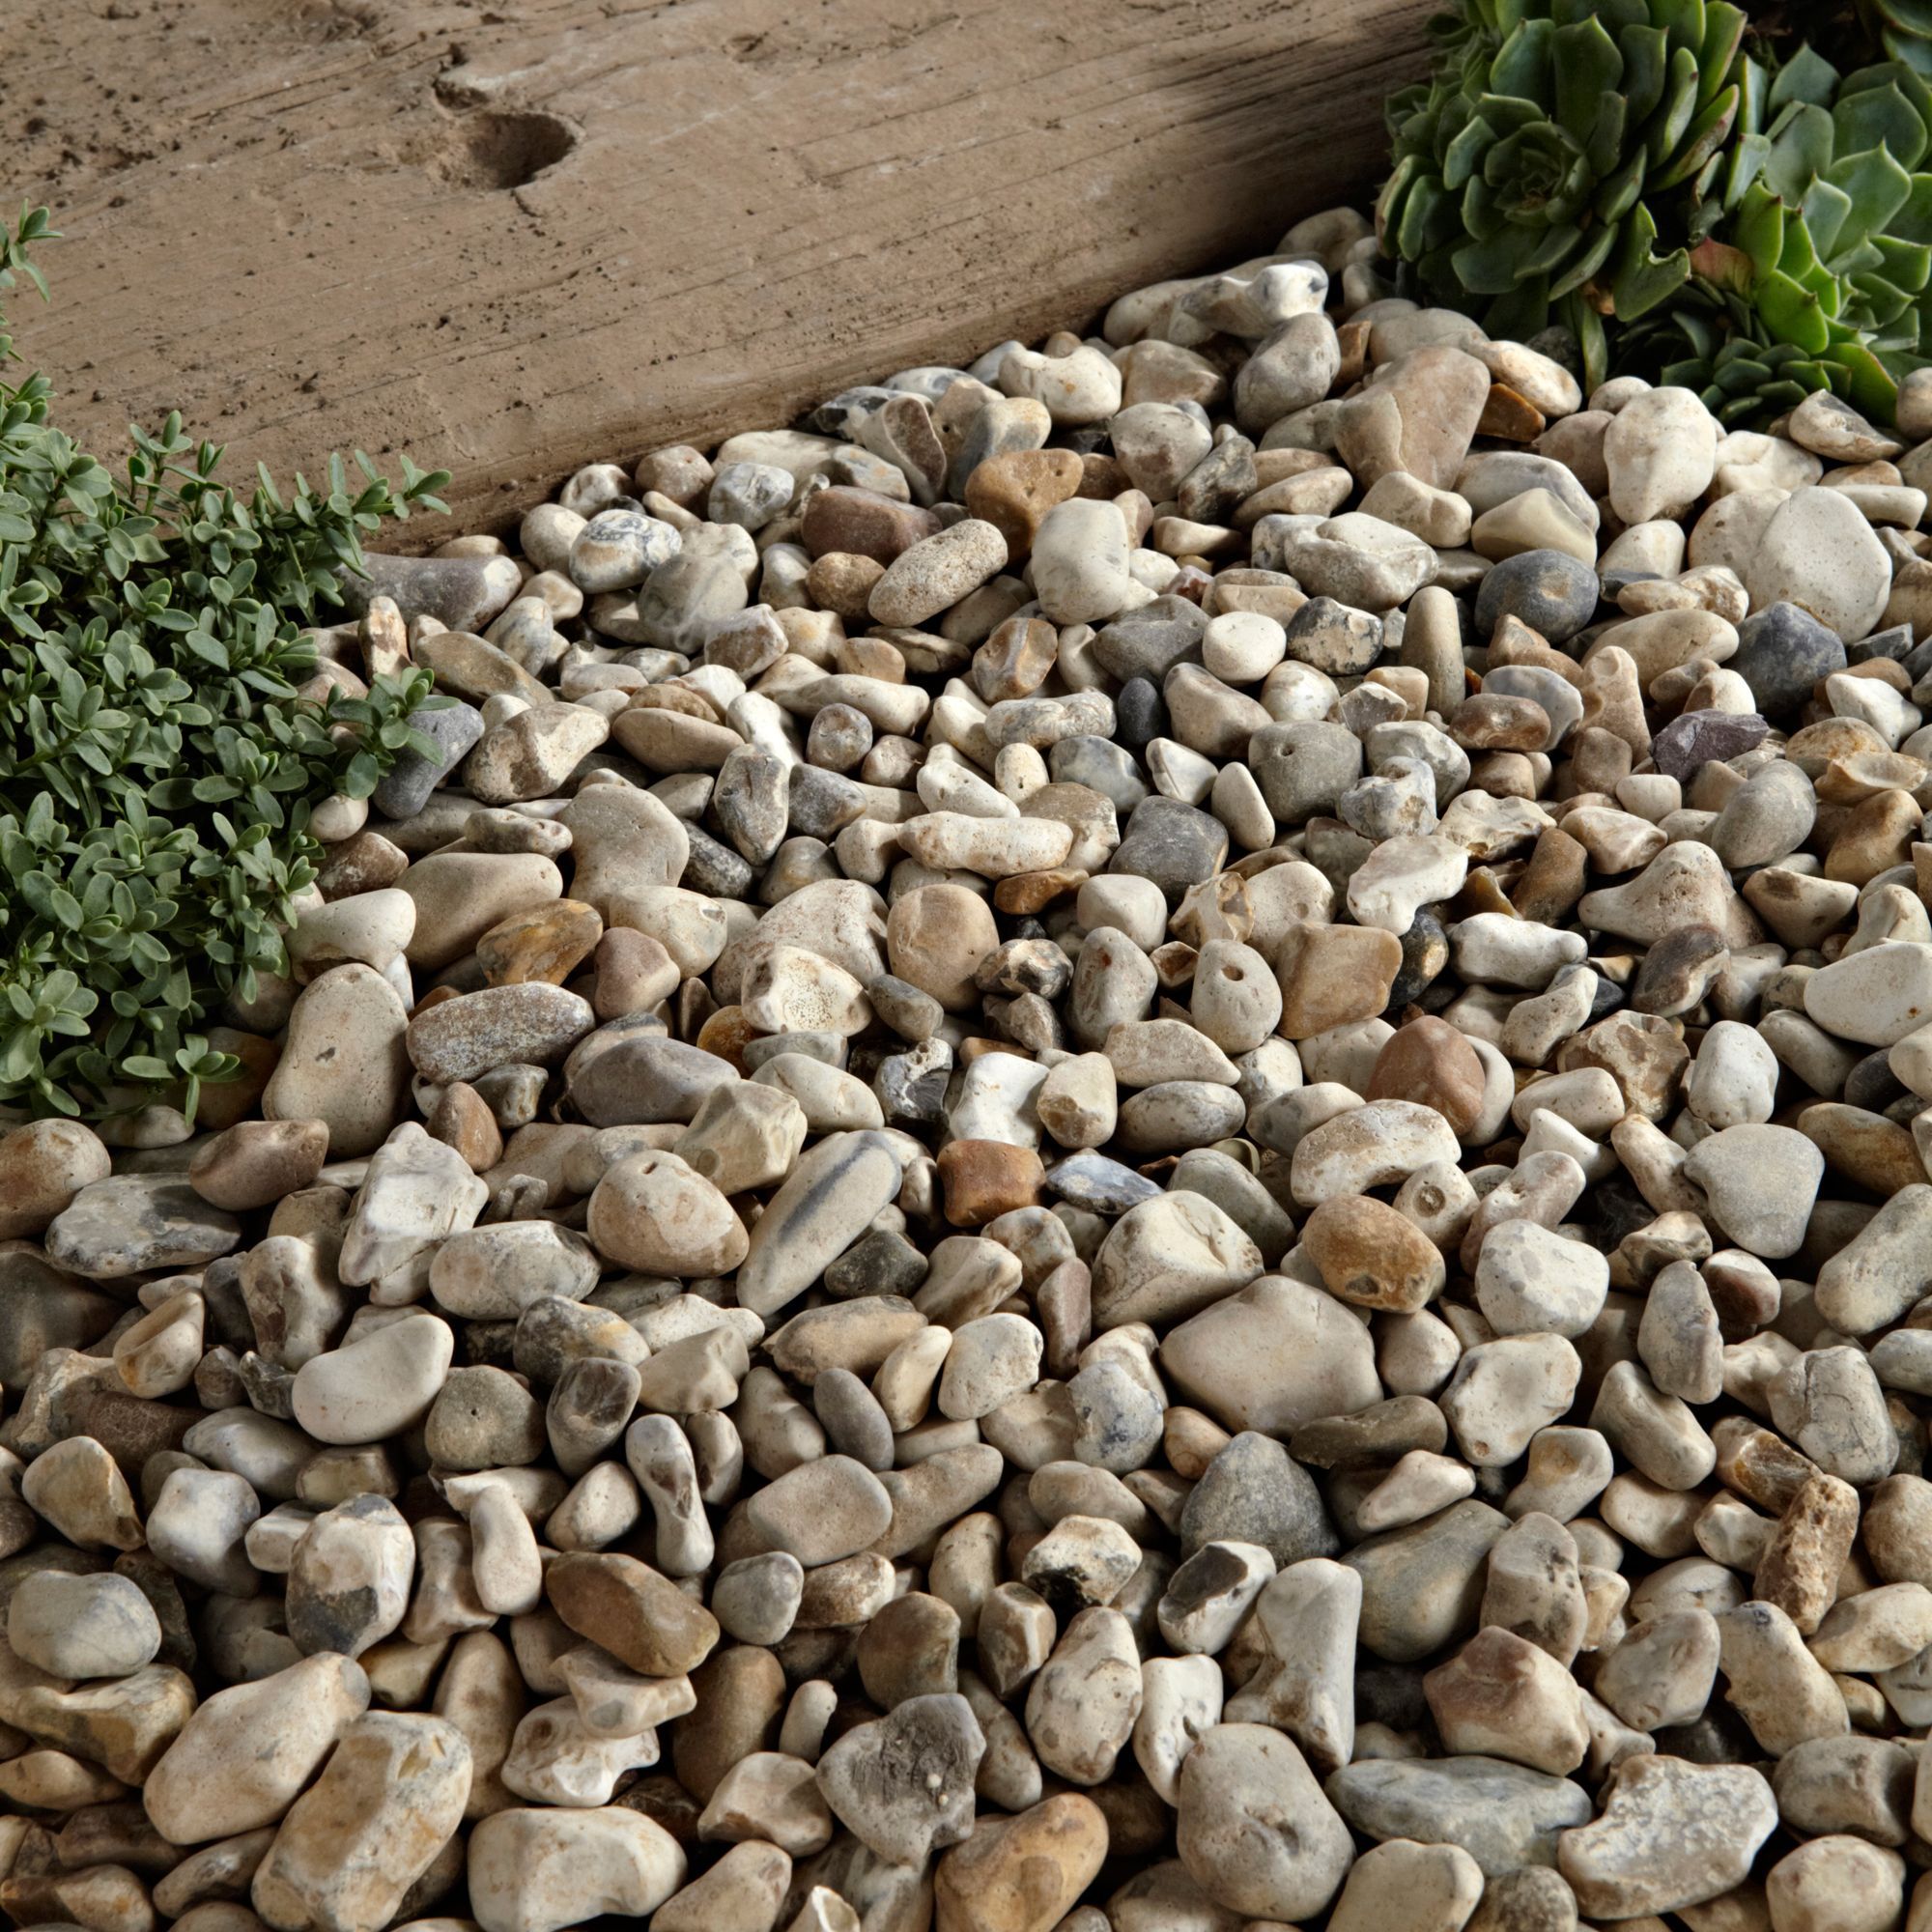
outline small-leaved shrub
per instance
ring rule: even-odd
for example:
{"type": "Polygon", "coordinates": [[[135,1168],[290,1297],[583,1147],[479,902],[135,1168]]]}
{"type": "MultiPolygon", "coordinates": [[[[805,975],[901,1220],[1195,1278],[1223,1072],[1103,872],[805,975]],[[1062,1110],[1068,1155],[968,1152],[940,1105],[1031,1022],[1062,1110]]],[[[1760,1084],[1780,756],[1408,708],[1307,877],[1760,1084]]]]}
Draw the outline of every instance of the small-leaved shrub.
{"type": "MultiPolygon", "coordinates": [[[[405,748],[435,750],[407,721],[430,696],[426,670],[376,678],[365,699],[298,696],[318,659],[303,627],[335,614],[339,573],[361,566],[360,534],[414,509],[438,510],[447,472],[421,472],[405,456],[400,489],[357,452],[355,471],[331,457],[325,488],[279,491],[265,471],[245,497],[216,479],[220,448],[191,441],[173,413],[156,435],[133,429],[124,475],[117,475],[53,424],[45,378],[5,379],[14,351],[0,311],[0,1113],[99,1115],[163,1097],[192,1112],[201,1083],[234,1076],[239,1062],[212,1047],[207,1034],[226,998],[253,999],[259,973],[282,971],[293,898],[315,877],[311,809],[333,794],[365,797],[405,748]]],[[[0,229],[0,292],[26,280],[47,295],[28,248],[51,235],[45,209],[0,229]]]]}

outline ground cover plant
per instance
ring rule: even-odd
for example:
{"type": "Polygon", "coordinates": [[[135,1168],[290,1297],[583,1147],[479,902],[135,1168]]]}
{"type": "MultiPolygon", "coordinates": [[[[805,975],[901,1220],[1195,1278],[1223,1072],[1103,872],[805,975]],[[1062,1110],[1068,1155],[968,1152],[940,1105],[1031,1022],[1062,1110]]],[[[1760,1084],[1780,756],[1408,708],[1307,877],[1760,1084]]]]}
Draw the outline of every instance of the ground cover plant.
{"type": "MultiPolygon", "coordinates": [[[[364,696],[303,693],[318,665],[304,627],[336,605],[341,572],[358,569],[362,535],[415,510],[438,509],[446,472],[423,472],[405,457],[398,486],[364,457],[329,459],[323,486],[280,490],[265,471],[246,492],[220,479],[221,448],[191,438],[175,413],[154,434],[135,428],[121,474],[58,428],[50,387],[40,374],[6,380],[16,354],[0,311],[0,1108],[94,1114],[178,1088],[190,1112],[199,1083],[233,1073],[232,1058],[209,1048],[208,1021],[232,991],[249,999],[257,973],[281,966],[294,898],[314,877],[309,811],[328,796],[366,797],[403,748],[428,744],[408,721],[430,694],[427,671],[377,677],[364,696]]],[[[0,237],[0,292],[27,283],[47,294],[30,250],[50,235],[47,210],[35,209],[0,237]]]]}

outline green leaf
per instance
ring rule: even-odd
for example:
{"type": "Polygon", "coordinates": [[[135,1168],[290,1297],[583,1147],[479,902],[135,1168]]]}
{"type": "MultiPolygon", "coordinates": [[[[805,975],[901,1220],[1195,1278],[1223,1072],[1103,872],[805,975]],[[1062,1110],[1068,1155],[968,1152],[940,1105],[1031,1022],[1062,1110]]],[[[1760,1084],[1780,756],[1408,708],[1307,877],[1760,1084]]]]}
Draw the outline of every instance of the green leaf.
{"type": "MultiPolygon", "coordinates": [[[[0,381],[0,1116],[100,1114],[113,1088],[132,1081],[160,1086],[191,1112],[203,1081],[235,1077],[240,1062],[208,1047],[206,1029],[233,991],[251,998],[261,973],[286,969],[281,932],[314,875],[311,806],[355,782],[365,785],[413,739],[408,712],[428,691],[421,673],[372,702],[370,745],[338,743],[294,690],[315,663],[297,636],[318,608],[336,608],[339,571],[359,566],[361,536],[412,507],[433,508],[445,476],[405,460],[398,488],[365,457],[327,464],[327,491],[282,490],[265,475],[243,500],[219,480],[220,449],[192,438],[175,412],[155,432],[133,427],[124,471],[98,463],[51,422],[45,380],[30,374],[15,385],[0,381]]],[[[11,235],[0,230],[0,288],[41,281],[27,245],[52,234],[44,213],[29,211],[11,235]]],[[[0,315],[0,363],[12,349],[0,315]]]]}
{"type": "Polygon", "coordinates": [[[1836,152],[1842,156],[1858,155],[1866,150],[1883,147],[1906,171],[1916,166],[1927,152],[1928,134],[1924,120],[1896,84],[1842,97],[1833,110],[1836,152]]]}
{"type": "Polygon", "coordinates": [[[1643,128],[1663,99],[1669,71],[1669,55],[1665,32],[1662,27],[1626,26],[1616,36],[1625,63],[1624,97],[1628,104],[1629,124],[1634,128],[1643,128]]]}
{"type": "Polygon", "coordinates": [[[1697,110],[1699,73],[1695,54],[1688,47],[1678,47],[1671,56],[1664,99],[1647,132],[1646,143],[1652,164],[1660,166],[1675,154],[1697,110]]]}
{"type": "Polygon", "coordinates": [[[1596,219],[1606,227],[1614,227],[1635,207],[1642,190],[1644,172],[1643,156],[1639,153],[1632,157],[1616,172],[1604,180],[1599,187],[1593,209],[1596,219]]]}
{"type": "Polygon", "coordinates": [[[1471,118],[1449,144],[1443,156],[1441,177],[1442,185],[1453,192],[1459,191],[1480,173],[1484,155],[1496,139],[1496,131],[1487,120],[1479,115],[1471,118]]]}
{"type": "Polygon", "coordinates": [[[1842,248],[1871,236],[1888,232],[1894,217],[1911,195],[1912,178],[1886,148],[1874,148],[1834,162],[1825,179],[1848,197],[1851,207],[1839,234],[1838,246],[1842,248]]]}
{"type": "Polygon", "coordinates": [[[1839,235],[1851,218],[1854,206],[1852,196],[1823,176],[1811,183],[1802,201],[1803,224],[1818,261],[1822,264],[1830,260],[1837,245],[1839,235]]]}
{"type": "Polygon", "coordinates": [[[1623,72],[1623,58],[1602,22],[1595,17],[1555,29],[1549,38],[1549,60],[1554,116],[1559,125],[1573,129],[1595,125],[1604,99],[1613,96],[1623,72]]]}
{"type": "Polygon", "coordinates": [[[1719,151],[1730,132],[1738,112],[1739,93],[1734,87],[1718,94],[1699,113],[1679,149],[1678,157],[1646,185],[1653,189],[1660,190],[1674,186],[1695,175],[1719,151]]]}
{"type": "Polygon", "coordinates": [[[1816,296],[1779,269],[1760,276],[1755,293],[1756,311],[1776,340],[1792,343],[1812,354],[1822,354],[1831,344],[1829,324],[1816,296]]]}
{"type": "Polygon", "coordinates": [[[1565,296],[1593,279],[1604,267],[1619,239],[1618,228],[1605,226],[1595,231],[1587,245],[1549,285],[1552,298],[1565,296]]]}
{"type": "Polygon", "coordinates": [[[1491,92],[1533,99],[1542,98],[1548,91],[1553,23],[1545,17],[1522,20],[1505,39],[1490,69],[1489,84],[1491,92]]]}
{"type": "Polygon", "coordinates": [[[1690,277],[1689,251],[1679,249],[1660,258],[1656,253],[1657,228],[1646,208],[1639,207],[1626,223],[1613,282],[1613,296],[1616,317],[1625,324],[1645,317],[1690,277]]]}
{"type": "Polygon", "coordinates": [[[1761,172],[1767,187],[1788,203],[1798,204],[1810,185],[1833,161],[1834,150],[1833,123],[1823,107],[1800,102],[1786,109],[1774,124],[1769,135],[1769,152],[1761,172]]]}
{"type": "Polygon", "coordinates": [[[1711,0],[1705,10],[1705,34],[1699,53],[1700,82],[1700,105],[1709,102],[1719,89],[1730,83],[1748,21],[1744,11],[1727,0],[1711,0]]]}
{"type": "Polygon", "coordinates": [[[1650,14],[1667,33],[1673,51],[1680,49],[1697,50],[1702,47],[1706,29],[1703,0],[1651,0],[1650,14]]]}
{"type": "Polygon", "coordinates": [[[1781,66],[1771,84],[1769,105],[1775,115],[1789,104],[1802,102],[1819,106],[1826,106],[1836,93],[1839,79],[1838,70],[1807,43],[1800,46],[1796,53],[1781,66]]]}

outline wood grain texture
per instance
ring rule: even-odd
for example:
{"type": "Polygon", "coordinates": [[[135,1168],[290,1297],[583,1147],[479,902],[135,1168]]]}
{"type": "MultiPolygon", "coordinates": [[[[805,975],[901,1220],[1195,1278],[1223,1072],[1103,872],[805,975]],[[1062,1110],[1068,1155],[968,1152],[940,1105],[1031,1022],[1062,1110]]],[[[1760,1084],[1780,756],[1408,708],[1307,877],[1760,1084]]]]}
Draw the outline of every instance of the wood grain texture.
{"type": "Polygon", "coordinates": [[[581,463],[784,421],[841,384],[1086,322],[1124,288],[1267,248],[1293,218],[1372,187],[1383,156],[1382,94],[1419,70],[1425,0],[13,0],[0,85],[14,189],[51,206],[67,240],[44,250],[57,306],[16,303],[19,345],[64,394],[63,419],[104,456],[121,450],[126,425],[182,408],[190,427],[284,474],[336,446],[410,454],[458,472],[451,501],[467,524],[498,526],[581,463]]]}

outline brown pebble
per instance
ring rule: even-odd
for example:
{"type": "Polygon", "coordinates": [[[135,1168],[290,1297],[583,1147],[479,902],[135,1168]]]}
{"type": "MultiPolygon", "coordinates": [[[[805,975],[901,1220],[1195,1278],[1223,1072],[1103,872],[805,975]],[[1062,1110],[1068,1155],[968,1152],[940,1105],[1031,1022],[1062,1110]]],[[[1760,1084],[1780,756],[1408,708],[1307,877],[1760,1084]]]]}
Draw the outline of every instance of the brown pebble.
{"type": "Polygon", "coordinates": [[[196,1124],[208,1130],[220,1130],[258,1114],[263,1094],[282,1056],[282,1041],[231,1028],[211,1027],[207,1035],[209,1049],[237,1056],[242,1067],[236,1079],[202,1085],[196,1114],[196,1124]]]}
{"type": "Polygon", "coordinates": [[[975,689],[989,704],[1023,697],[1036,691],[1053,668],[1058,649],[1058,636],[1053,625],[1037,617],[1013,616],[1003,621],[973,656],[970,674],[975,689]]]}
{"type": "Polygon", "coordinates": [[[967,1841],[946,1853],[939,1863],[934,1889],[935,1932],[1050,1932],[1079,1900],[1108,1855],[1110,1835],[1106,1814],[1086,1795],[1063,1792],[1011,1817],[985,1816],[967,1841]]]}
{"type": "Polygon", "coordinates": [[[382,834],[366,829],[326,848],[315,881],[325,899],[332,901],[395,885],[409,867],[408,855],[382,834]]]}
{"type": "Polygon", "coordinates": [[[738,1644],[722,1650],[690,1674],[696,1707],[676,1722],[672,1761],[679,1782],[701,1803],[707,1803],[731,1767],[747,1756],[775,1745],[787,1692],[784,1671],[769,1649],[738,1644]]]}
{"type": "Polygon", "coordinates": [[[479,937],[474,951],[489,986],[538,981],[561,985],[597,946],[605,923],[594,907],[568,898],[551,901],[505,919],[479,937]]]}
{"type": "Polygon", "coordinates": [[[1754,1598],[1779,1606],[1803,1634],[1814,1633],[1836,1598],[1839,1578],[1858,1532],[1860,1505],[1856,1490],[1840,1478],[1819,1471],[1809,1476],[1793,1496],[1773,1532],[1758,1562],[1753,1584],[1754,1598]]]}
{"type": "Polygon", "coordinates": [[[1539,836],[1524,869],[1508,893],[1513,909],[1522,919],[1544,923],[1559,923],[1580,898],[1586,883],[1587,856],[1581,842],[1553,825],[1545,829],[1539,836]]]}
{"type": "Polygon", "coordinates": [[[743,1056],[750,1041],[758,1037],[759,1030],[753,1024],[741,1005],[720,1007],[703,1020],[695,1043],[703,1050],[726,1060],[746,1078],[753,1069],[743,1056]]]}
{"type": "Polygon", "coordinates": [[[1804,1108],[1792,1123],[1818,1147],[1833,1171],[1885,1200],[1906,1187],[1924,1182],[1925,1172],[1911,1131],[1886,1116],[1840,1102],[1824,1101],[1804,1108]]]}
{"type": "Polygon", "coordinates": [[[812,560],[838,554],[872,559],[883,568],[913,544],[938,531],[940,520],[929,510],[853,486],[836,485],[815,494],[807,503],[802,523],[802,540],[812,560]]]}
{"type": "Polygon", "coordinates": [[[1017,917],[1028,917],[1037,914],[1054,901],[1077,891],[1090,877],[1089,872],[1079,867],[1063,867],[1054,868],[1012,874],[999,881],[994,889],[993,901],[997,911],[1017,917]]]}
{"type": "Polygon", "coordinates": [[[574,1631],[606,1649],[636,1671],[652,1676],[673,1676],[693,1670],[710,1652],[720,1636],[717,1622],[703,1605],[647,1565],[628,1555],[602,1551],[567,1553],[551,1564],[545,1575],[545,1591],[559,1617],[574,1631]]]}
{"type": "Polygon", "coordinates": [[[597,939],[591,960],[595,979],[591,1004],[600,1023],[656,1008],[676,989],[679,978],[677,966],[663,943],[651,935],[627,927],[612,927],[597,939]]]}
{"type": "Polygon", "coordinates": [[[1516,443],[1530,443],[1547,426],[1547,418],[1529,400],[1503,383],[1492,384],[1477,427],[1477,435],[1516,443]]]}
{"type": "Polygon", "coordinates": [[[1402,943],[1396,935],[1371,926],[1299,924],[1292,930],[1277,951],[1276,965],[1283,997],[1283,1012],[1278,1031],[1287,1038],[1298,1041],[1347,1022],[1378,1015],[1387,1005],[1389,989],[1402,962],[1402,943]]]}
{"type": "Polygon", "coordinates": [[[188,1179],[197,1194],[216,1208],[239,1212],[270,1206],[287,1195],[309,1185],[320,1172],[328,1154],[328,1127],[322,1121],[297,1119],[274,1121],[246,1121],[236,1123],[201,1146],[189,1167],[188,1179]]]}
{"type": "Polygon", "coordinates": [[[1086,493],[1082,488],[1085,472],[1080,456],[1069,449],[1010,450],[985,459],[975,469],[966,485],[965,501],[969,514],[995,526],[1006,539],[1010,556],[1027,554],[1047,511],[1057,503],[1086,493]]]}
{"type": "Polygon", "coordinates": [[[1722,1485],[1763,1509],[1781,1514],[1809,1481],[1821,1473],[1811,1461],[1778,1435],[1745,1417],[1725,1417],[1710,1430],[1718,1451],[1716,1474],[1722,1485]]]}
{"type": "Polygon", "coordinates": [[[1425,1015],[1403,1026],[1382,1045],[1364,1092],[1364,1099],[1406,1099],[1432,1106],[1445,1118],[1460,1140],[1467,1134],[1481,1116],[1487,1079],[1482,1061],[1464,1035],[1439,1017],[1425,1015]]]}
{"type": "Polygon", "coordinates": [[[849,553],[831,553],[813,561],[807,575],[807,591],[815,604],[851,622],[867,619],[871,590],[885,574],[886,567],[875,559],[849,553]]]}
{"type": "Polygon", "coordinates": [[[964,887],[943,883],[917,888],[893,903],[887,922],[887,943],[892,972],[957,1012],[978,1008],[980,996],[975,977],[981,962],[1002,943],[990,909],[979,895],[964,887]]]}
{"type": "Polygon", "coordinates": [[[1912,864],[1912,845],[1918,840],[1923,814],[1910,792],[1890,790],[1876,794],[1849,810],[1832,840],[1823,867],[1825,878],[1862,886],[1892,867],[1912,864]]]}
{"type": "Polygon", "coordinates": [[[1302,1246],[1329,1293],[1355,1306],[1397,1313],[1410,1313],[1425,1306],[1445,1283],[1443,1255],[1421,1230],[1396,1208],[1370,1196],[1340,1196],[1319,1205],[1309,1216],[1301,1232],[1302,1246]]]}
{"type": "Polygon", "coordinates": [[[945,1188],[945,1218],[954,1227],[975,1228],[1015,1208],[1035,1205],[1044,1184],[1043,1166],[1037,1151],[991,1140],[968,1139],[950,1142],[937,1156],[938,1172],[945,1188]]]}
{"type": "Polygon", "coordinates": [[[484,1173],[502,1159],[503,1140],[490,1108],[471,1085],[457,1080],[444,1087],[425,1125],[431,1137],[454,1149],[474,1173],[484,1173]]]}
{"type": "Polygon", "coordinates": [[[1544,750],[1549,738],[1549,717],[1533,699],[1495,693],[1481,693],[1463,699],[1450,714],[1446,726],[1456,742],[1469,752],[1534,752],[1544,750]]]}

